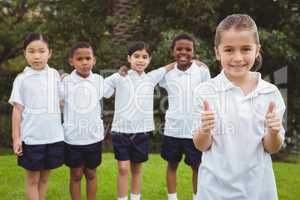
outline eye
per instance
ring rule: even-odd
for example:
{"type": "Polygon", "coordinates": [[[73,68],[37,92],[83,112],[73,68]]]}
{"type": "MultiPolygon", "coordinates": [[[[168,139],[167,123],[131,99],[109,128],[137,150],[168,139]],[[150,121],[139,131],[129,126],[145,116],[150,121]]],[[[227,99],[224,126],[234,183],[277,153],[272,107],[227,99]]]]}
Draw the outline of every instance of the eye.
{"type": "Polygon", "coordinates": [[[144,54],[143,59],[148,59],[148,57],[149,56],[145,55],[144,54]]]}
{"type": "Polygon", "coordinates": [[[134,58],[136,58],[136,59],[140,57],[138,54],[134,54],[134,58]]]}
{"type": "Polygon", "coordinates": [[[243,50],[241,51],[247,52],[252,51],[252,48],[250,47],[245,47],[241,49],[243,50]]]}
{"type": "Polygon", "coordinates": [[[233,50],[230,48],[226,48],[225,47],[224,52],[229,53],[231,53],[233,50]]]}
{"type": "Polygon", "coordinates": [[[190,48],[186,48],[187,53],[188,52],[191,52],[193,50],[190,48]]]}

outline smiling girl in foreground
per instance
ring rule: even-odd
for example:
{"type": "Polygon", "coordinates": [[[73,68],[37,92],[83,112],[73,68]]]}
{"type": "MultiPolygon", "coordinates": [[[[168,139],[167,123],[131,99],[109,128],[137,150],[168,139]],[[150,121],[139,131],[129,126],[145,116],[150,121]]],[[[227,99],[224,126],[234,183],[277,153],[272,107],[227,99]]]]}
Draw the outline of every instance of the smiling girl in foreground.
{"type": "Polygon", "coordinates": [[[222,66],[222,72],[216,77],[206,83],[200,85],[196,93],[195,103],[196,112],[194,116],[198,116],[198,124],[195,124],[193,139],[197,148],[203,152],[202,163],[199,169],[199,176],[201,180],[198,185],[197,200],[223,200],[227,199],[234,200],[277,200],[277,192],[270,153],[278,152],[284,140],[284,130],[282,126],[282,118],[285,110],[285,106],[279,90],[273,85],[261,79],[260,73],[250,71],[259,55],[260,51],[260,44],[256,25],[249,15],[234,14],[227,17],[218,25],[215,38],[215,53],[222,66]]]}

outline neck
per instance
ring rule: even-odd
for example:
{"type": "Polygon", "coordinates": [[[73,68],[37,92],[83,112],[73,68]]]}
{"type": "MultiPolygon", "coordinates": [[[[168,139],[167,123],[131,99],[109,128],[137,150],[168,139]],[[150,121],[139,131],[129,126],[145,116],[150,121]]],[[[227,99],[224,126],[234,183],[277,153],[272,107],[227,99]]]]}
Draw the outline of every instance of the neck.
{"type": "Polygon", "coordinates": [[[47,67],[45,66],[41,68],[37,68],[30,66],[30,68],[36,71],[41,71],[45,69],[47,67]]]}
{"type": "Polygon", "coordinates": [[[141,75],[145,72],[143,71],[138,71],[133,69],[134,71],[138,73],[138,75],[141,75]]]}
{"type": "Polygon", "coordinates": [[[90,73],[86,75],[87,74],[81,74],[77,72],[79,71],[76,71],[76,74],[83,78],[87,78],[90,74],[90,73]]]}
{"type": "Polygon", "coordinates": [[[177,68],[182,71],[185,71],[191,67],[192,63],[191,61],[190,63],[189,63],[185,65],[179,65],[181,64],[177,63],[177,68]]]}

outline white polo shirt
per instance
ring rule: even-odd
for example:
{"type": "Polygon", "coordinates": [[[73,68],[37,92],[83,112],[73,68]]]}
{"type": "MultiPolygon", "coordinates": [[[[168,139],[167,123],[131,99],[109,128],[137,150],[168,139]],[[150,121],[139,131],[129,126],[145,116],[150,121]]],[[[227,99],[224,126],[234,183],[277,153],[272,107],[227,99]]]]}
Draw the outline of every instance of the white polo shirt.
{"type": "Polygon", "coordinates": [[[164,135],[179,138],[192,138],[191,129],[192,131],[192,116],[191,114],[193,110],[193,97],[195,88],[201,83],[206,81],[210,79],[210,74],[208,68],[203,66],[198,66],[194,61],[191,66],[185,71],[182,71],[178,69],[177,65],[175,65],[175,68],[166,74],[166,76],[160,81],[159,85],[167,90],[168,94],[168,109],[165,115],[165,122],[164,135]]]}
{"type": "MultiPolygon", "coordinates": [[[[277,200],[277,192],[270,154],[265,151],[263,145],[262,140],[266,132],[266,123],[265,118],[269,104],[272,100],[276,105],[276,109],[278,116],[282,119],[285,109],[284,101],[277,87],[261,79],[260,74],[253,72],[253,76],[257,77],[258,83],[257,87],[252,92],[245,96],[241,89],[228,80],[223,71],[218,76],[205,83],[201,84],[197,90],[195,98],[195,122],[194,130],[201,128],[200,117],[203,107],[203,100],[207,100],[211,109],[215,112],[216,122],[216,127],[213,131],[213,140],[211,148],[203,153],[202,160],[199,170],[199,178],[197,199],[217,199],[246,200],[277,200]]],[[[280,132],[281,137],[284,138],[284,128],[280,132]]]]}
{"type": "Polygon", "coordinates": [[[134,70],[129,70],[127,76],[123,77],[117,73],[116,73],[105,79],[105,82],[108,86],[108,93],[112,93],[112,91],[116,90],[115,99],[115,108],[112,126],[112,131],[116,132],[127,133],[136,133],[152,131],[154,130],[153,103],[153,97],[155,85],[162,79],[166,72],[165,66],[147,73],[144,73],[140,75],[134,70]]]}
{"type": "Polygon", "coordinates": [[[103,77],[97,74],[91,73],[87,78],[83,78],[76,73],[76,70],[73,70],[71,74],[65,77],[62,82],[61,92],[64,103],[64,121],[63,125],[64,129],[65,142],[72,145],[86,145],[95,143],[103,140],[104,136],[104,131],[103,122],[101,118],[101,108],[100,101],[103,96],[104,85],[104,81],[103,77]]]}
{"type": "Polygon", "coordinates": [[[63,129],[61,123],[61,117],[59,105],[59,87],[60,77],[57,71],[47,65],[43,70],[35,70],[30,67],[26,67],[23,72],[18,75],[14,81],[11,95],[9,101],[9,103],[13,105],[16,103],[21,104],[24,108],[21,121],[21,140],[27,144],[31,145],[40,144],[45,144],[58,142],[64,140],[63,135],[63,129]]]}

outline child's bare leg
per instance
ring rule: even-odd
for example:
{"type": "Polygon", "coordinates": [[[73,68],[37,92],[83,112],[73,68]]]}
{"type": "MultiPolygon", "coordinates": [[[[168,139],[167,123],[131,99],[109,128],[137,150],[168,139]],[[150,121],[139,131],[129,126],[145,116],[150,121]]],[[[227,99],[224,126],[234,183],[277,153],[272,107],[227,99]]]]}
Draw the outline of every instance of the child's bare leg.
{"type": "Polygon", "coordinates": [[[117,183],[118,197],[127,197],[128,193],[128,174],[130,167],[130,161],[128,160],[126,161],[118,161],[118,172],[117,183]]]}
{"type": "Polygon", "coordinates": [[[50,170],[41,170],[40,173],[39,183],[38,186],[39,196],[39,200],[45,200],[45,197],[47,189],[48,183],[48,179],[50,172],[50,170]]]}
{"type": "Polygon", "coordinates": [[[81,168],[70,168],[70,191],[72,200],[80,200],[81,194],[81,181],[83,173],[83,169],[81,168]]]}
{"type": "Polygon", "coordinates": [[[132,175],[131,186],[131,193],[136,194],[140,194],[141,192],[141,186],[142,174],[141,176],[142,168],[142,163],[132,163],[131,161],[131,171],[132,175]]]}
{"type": "Polygon", "coordinates": [[[39,185],[40,171],[36,171],[26,170],[25,183],[26,199],[29,200],[39,200],[39,194],[38,187],[39,185]]]}
{"type": "Polygon", "coordinates": [[[167,171],[167,186],[168,192],[169,194],[176,193],[176,172],[178,167],[178,163],[172,163],[168,162],[167,171]]]}
{"type": "Polygon", "coordinates": [[[197,192],[197,187],[198,173],[198,167],[191,167],[192,169],[192,178],[193,192],[195,195],[197,192]]]}
{"type": "Polygon", "coordinates": [[[94,169],[90,169],[86,168],[85,167],[84,172],[86,179],[86,188],[87,196],[87,200],[96,200],[97,183],[96,168],[94,169]]]}

